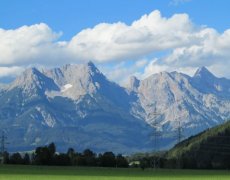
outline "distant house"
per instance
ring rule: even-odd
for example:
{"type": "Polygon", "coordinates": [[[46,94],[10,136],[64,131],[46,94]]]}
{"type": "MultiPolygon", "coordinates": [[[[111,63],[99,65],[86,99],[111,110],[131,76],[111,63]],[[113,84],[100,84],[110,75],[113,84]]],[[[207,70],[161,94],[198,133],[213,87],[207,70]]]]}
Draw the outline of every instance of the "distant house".
{"type": "Polygon", "coordinates": [[[129,163],[129,166],[132,167],[139,167],[140,165],[140,161],[133,161],[129,163]]]}

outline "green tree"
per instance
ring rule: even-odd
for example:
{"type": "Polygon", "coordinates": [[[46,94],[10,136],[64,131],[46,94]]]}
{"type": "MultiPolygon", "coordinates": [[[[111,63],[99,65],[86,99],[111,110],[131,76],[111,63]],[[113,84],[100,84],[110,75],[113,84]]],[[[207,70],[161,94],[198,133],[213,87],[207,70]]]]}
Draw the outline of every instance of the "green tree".
{"type": "Polygon", "coordinates": [[[104,167],[116,167],[116,158],[113,152],[105,152],[103,155],[99,156],[100,165],[104,167]]]}
{"type": "Polygon", "coordinates": [[[60,154],[56,155],[58,154],[56,154],[53,159],[53,164],[56,166],[70,166],[71,164],[71,163],[70,159],[67,154],[62,153],[60,154]]]}
{"type": "Polygon", "coordinates": [[[13,164],[23,164],[23,160],[20,154],[21,153],[15,153],[11,155],[10,158],[10,163],[13,164]]]}
{"type": "Polygon", "coordinates": [[[49,144],[48,147],[49,152],[52,157],[54,156],[56,151],[56,147],[54,143],[53,142],[49,144]]]}
{"type": "Polygon", "coordinates": [[[140,162],[140,166],[142,170],[144,170],[149,166],[148,161],[148,159],[146,158],[142,158],[140,162]]]}
{"type": "Polygon", "coordinates": [[[46,146],[44,147],[40,147],[36,148],[35,153],[35,164],[40,165],[50,165],[51,163],[52,158],[49,150],[46,146]]]}
{"type": "Polygon", "coordinates": [[[125,168],[129,166],[128,162],[125,157],[124,157],[120,154],[119,153],[116,157],[116,165],[117,167],[121,167],[125,168]]]}
{"type": "Polygon", "coordinates": [[[90,149],[86,149],[85,151],[84,149],[83,156],[85,160],[85,165],[88,166],[96,166],[96,154],[91,151],[90,149]]]}
{"type": "Polygon", "coordinates": [[[8,152],[6,150],[3,155],[3,162],[4,164],[8,164],[10,161],[10,157],[8,152]]]}
{"type": "Polygon", "coordinates": [[[29,165],[30,163],[30,158],[28,153],[27,152],[24,156],[23,161],[24,164],[29,165]]]}
{"type": "Polygon", "coordinates": [[[67,152],[67,156],[68,156],[72,165],[75,165],[76,163],[76,154],[74,149],[73,148],[69,148],[67,152]]]}

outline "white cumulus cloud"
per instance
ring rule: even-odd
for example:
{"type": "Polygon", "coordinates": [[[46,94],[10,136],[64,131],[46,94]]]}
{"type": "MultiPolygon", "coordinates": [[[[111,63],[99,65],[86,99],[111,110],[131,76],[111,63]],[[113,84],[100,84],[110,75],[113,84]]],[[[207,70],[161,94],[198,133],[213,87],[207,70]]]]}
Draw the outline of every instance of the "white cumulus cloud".
{"type": "Polygon", "coordinates": [[[46,24],[42,23],[41,24],[37,24],[30,26],[23,26],[17,29],[13,30],[8,30],[0,29],[0,65],[23,65],[27,63],[39,63],[46,60],[41,58],[48,56],[47,59],[48,59],[50,54],[55,50],[57,46],[55,42],[60,35],[54,32],[46,24]]]}
{"type": "Polygon", "coordinates": [[[47,24],[43,23],[27,26],[23,26],[16,29],[0,29],[0,66],[2,70],[0,77],[7,74],[11,74],[16,71],[15,67],[22,69],[28,66],[36,65],[39,66],[58,66],[68,63],[77,63],[91,60],[99,65],[108,75],[111,79],[121,82],[129,75],[137,75],[142,78],[152,74],[163,70],[172,71],[176,70],[190,74],[199,66],[208,66],[216,75],[230,77],[230,72],[226,66],[230,67],[230,29],[226,29],[224,33],[218,33],[215,29],[201,25],[197,25],[192,22],[187,14],[176,14],[167,18],[162,16],[160,11],[156,10],[148,14],[144,15],[130,24],[126,24],[122,22],[112,23],[101,23],[91,28],[85,29],[73,36],[71,40],[67,41],[60,41],[61,33],[54,32],[47,24]],[[161,56],[157,56],[160,52],[161,56]],[[145,59],[144,61],[139,59],[145,59]]]}
{"type": "Polygon", "coordinates": [[[196,31],[187,14],[177,14],[167,19],[167,18],[162,17],[160,12],[157,9],[148,15],[144,15],[138,20],[134,21],[130,26],[120,22],[112,24],[103,23],[98,25],[91,29],[86,29],[82,31],[72,38],[67,47],[75,54],[75,56],[81,59],[93,59],[99,62],[117,61],[132,58],[136,59],[138,57],[144,56],[150,53],[182,46],[196,41],[196,37],[194,37],[192,32],[196,31]]]}
{"type": "Polygon", "coordinates": [[[15,75],[17,75],[21,73],[24,69],[25,68],[14,66],[12,67],[0,67],[0,77],[15,77],[15,75]]]}

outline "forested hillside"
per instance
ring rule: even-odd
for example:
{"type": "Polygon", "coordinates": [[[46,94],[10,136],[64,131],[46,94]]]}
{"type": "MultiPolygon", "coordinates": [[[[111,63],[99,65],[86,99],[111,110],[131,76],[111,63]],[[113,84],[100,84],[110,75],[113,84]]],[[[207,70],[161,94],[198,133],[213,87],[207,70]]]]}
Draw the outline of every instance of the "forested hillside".
{"type": "Polygon", "coordinates": [[[178,166],[185,168],[230,168],[230,121],[227,121],[226,123],[205,131],[195,136],[193,136],[185,140],[178,144],[167,153],[167,159],[176,160],[178,166]]]}

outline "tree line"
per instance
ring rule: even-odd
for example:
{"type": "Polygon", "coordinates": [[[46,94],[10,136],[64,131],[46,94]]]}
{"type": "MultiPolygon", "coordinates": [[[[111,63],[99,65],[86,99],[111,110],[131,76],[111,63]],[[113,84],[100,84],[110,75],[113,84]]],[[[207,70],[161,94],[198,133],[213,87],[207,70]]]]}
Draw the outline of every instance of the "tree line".
{"type": "Polygon", "coordinates": [[[13,164],[36,165],[45,165],[66,166],[88,166],[111,167],[120,167],[124,168],[128,167],[128,162],[126,158],[120,154],[116,155],[112,152],[106,152],[102,154],[97,154],[92,151],[93,150],[87,149],[86,149],[81,153],[76,152],[73,148],[69,148],[67,152],[65,153],[57,153],[56,151],[56,147],[54,143],[52,143],[46,146],[37,147],[35,151],[35,152],[29,154],[29,153],[22,154],[17,152],[10,155],[9,153],[5,152],[4,155],[4,163],[7,164],[13,164]]]}
{"type": "Polygon", "coordinates": [[[135,167],[139,167],[143,169],[150,168],[172,169],[230,169],[230,156],[228,155],[223,156],[218,154],[211,154],[197,151],[195,154],[183,154],[183,155],[172,158],[167,158],[166,155],[161,156],[155,155],[150,155],[152,156],[147,155],[137,159],[131,160],[131,161],[135,162],[139,162],[138,164],[134,164],[131,166],[135,167]]]}
{"type": "MultiPolygon", "coordinates": [[[[69,148],[66,153],[60,153],[56,152],[56,147],[54,143],[52,143],[46,146],[37,147],[33,153],[16,153],[10,154],[6,152],[3,154],[5,164],[16,164],[35,165],[39,165],[72,166],[87,166],[110,167],[119,167],[123,168],[130,167],[139,167],[143,169],[148,168],[164,168],[193,169],[230,169],[230,160],[229,141],[225,142],[227,138],[221,139],[221,143],[225,143],[225,146],[221,146],[220,141],[217,137],[209,137],[204,141],[196,148],[191,149],[182,153],[180,153],[181,148],[188,142],[186,141],[179,143],[181,144],[176,145],[173,151],[169,151],[154,153],[148,153],[136,154],[124,157],[122,154],[115,155],[113,152],[106,152],[98,154],[94,153],[91,149],[85,149],[82,153],[76,152],[73,148],[69,148]],[[206,142],[219,142],[214,146],[212,146],[206,142]]],[[[230,130],[228,133],[230,134],[230,130]]]]}

